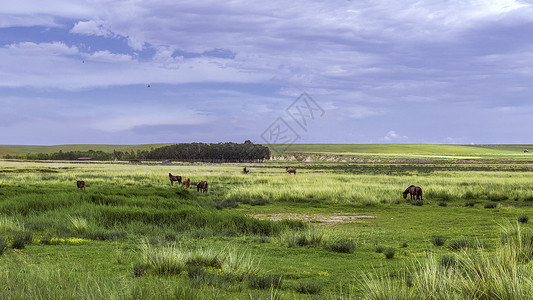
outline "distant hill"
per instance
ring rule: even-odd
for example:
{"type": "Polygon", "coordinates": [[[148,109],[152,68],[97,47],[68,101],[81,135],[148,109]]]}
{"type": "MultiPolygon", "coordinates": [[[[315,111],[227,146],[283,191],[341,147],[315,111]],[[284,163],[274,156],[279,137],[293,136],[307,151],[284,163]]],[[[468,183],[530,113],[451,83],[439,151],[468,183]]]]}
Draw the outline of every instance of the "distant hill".
{"type": "MultiPolygon", "coordinates": [[[[282,153],[308,153],[330,155],[344,155],[348,156],[367,155],[400,155],[437,156],[441,155],[448,156],[492,156],[522,154],[525,149],[529,149],[533,153],[533,145],[460,145],[438,144],[292,144],[282,153]]],[[[269,145],[273,154],[283,154],[276,150],[283,148],[278,145],[269,145]]]]}

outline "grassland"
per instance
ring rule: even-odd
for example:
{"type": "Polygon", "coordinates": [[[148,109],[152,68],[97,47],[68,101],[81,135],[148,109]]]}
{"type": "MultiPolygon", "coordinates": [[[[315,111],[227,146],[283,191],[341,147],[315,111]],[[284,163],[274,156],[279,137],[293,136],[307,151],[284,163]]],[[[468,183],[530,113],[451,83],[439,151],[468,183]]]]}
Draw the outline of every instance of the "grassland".
{"type": "MultiPolygon", "coordinates": [[[[464,156],[468,157],[517,156],[529,155],[522,152],[526,149],[533,149],[533,145],[524,144],[520,145],[449,145],[443,144],[439,145],[435,144],[294,144],[286,148],[279,145],[265,145],[270,147],[273,154],[296,153],[336,155],[354,156],[369,155],[386,156],[426,156],[443,157],[464,156]],[[281,148],[286,150],[281,153],[275,151],[281,148]]],[[[0,145],[0,155],[11,154],[44,153],[52,153],[60,150],[67,151],[85,151],[92,150],[97,151],[112,152],[113,150],[125,152],[141,150],[147,150],[164,146],[171,145],[171,143],[161,144],[121,145],[101,144],[46,145],[37,146],[35,145],[0,145]]]]}
{"type": "MultiPolygon", "coordinates": [[[[266,299],[380,299],[425,297],[429,299],[494,298],[498,295],[529,297],[533,250],[522,247],[532,229],[530,223],[517,223],[518,217],[533,216],[533,163],[516,149],[470,147],[466,150],[428,146],[392,145],[392,149],[334,145],[323,152],[347,155],[364,153],[381,158],[409,158],[397,161],[383,160],[368,162],[317,162],[277,161],[246,165],[251,174],[241,175],[242,165],[185,163],[132,165],[123,163],[29,162],[0,161],[0,268],[1,294],[6,298],[68,298],[75,294],[84,299],[266,299]],[[209,181],[209,192],[201,193],[169,185],[168,172],[190,177],[192,182],[209,181]],[[421,186],[427,199],[421,206],[401,198],[401,193],[410,183],[421,186]],[[288,175],[284,169],[287,164],[297,168],[297,175],[288,175]],[[436,294],[423,294],[439,286],[428,283],[439,281],[443,283],[436,294]],[[76,188],[75,180],[86,180],[85,192],[76,188]],[[476,270],[483,269],[490,276],[475,279],[476,270]],[[426,155],[425,160],[409,159],[411,155],[426,155]],[[470,159],[446,158],[442,156],[466,156],[470,159]],[[468,280],[483,283],[475,289],[468,280]],[[445,243],[440,246],[435,245],[435,236],[445,243]],[[509,270],[510,277],[494,269],[509,270]],[[454,260],[462,262],[451,269],[454,260]],[[518,287],[509,292],[507,286],[518,287]]],[[[294,145],[298,152],[317,153],[320,146],[294,145]]]]}

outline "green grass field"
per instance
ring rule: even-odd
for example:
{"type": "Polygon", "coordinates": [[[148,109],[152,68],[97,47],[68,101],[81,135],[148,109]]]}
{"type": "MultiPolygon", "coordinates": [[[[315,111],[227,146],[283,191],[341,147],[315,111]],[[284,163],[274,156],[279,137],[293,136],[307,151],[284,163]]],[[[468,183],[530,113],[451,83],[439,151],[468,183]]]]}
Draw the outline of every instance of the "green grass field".
{"type": "Polygon", "coordinates": [[[243,165],[186,163],[129,165],[125,163],[29,162],[0,160],[0,282],[0,294],[7,299],[47,298],[116,299],[353,299],[447,299],[527,299],[532,297],[533,228],[529,222],[517,223],[533,215],[533,160],[519,150],[528,146],[368,145],[294,145],[290,152],[323,153],[334,155],[371,155],[379,158],[425,156],[424,160],[345,162],[272,161],[246,165],[251,174],[241,175],[243,165]],[[191,177],[191,182],[209,181],[209,191],[205,193],[170,185],[168,173],[191,177]],[[403,199],[401,193],[411,184],[422,186],[425,200],[421,203],[403,199]],[[76,180],[86,180],[86,191],[76,189],[76,180]],[[286,165],[297,167],[296,176],[285,173],[286,165]],[[443,158],[463,155],[471,159],[443,158]]]}

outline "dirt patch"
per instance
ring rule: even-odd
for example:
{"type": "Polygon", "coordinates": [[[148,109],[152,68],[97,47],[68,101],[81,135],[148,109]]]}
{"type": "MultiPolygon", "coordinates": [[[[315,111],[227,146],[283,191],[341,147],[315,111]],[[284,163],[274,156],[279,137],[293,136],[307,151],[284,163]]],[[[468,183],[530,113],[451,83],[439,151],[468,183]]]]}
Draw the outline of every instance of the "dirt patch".
{"type": "Polygon", "coordinates": [[[287,213],[278,213],[276,214],[261,214],[249,215],[253,217],[260,219],[264,219],[276,221],[284,219],[291,219],[304,221],[314,223],[318,225],[334,226],[337,225],[349,223],[363,223],[367,222],[363,219],[376,218],[374,216],[349,215],[340,213],[328,214],[309,214],[287,213]]]}

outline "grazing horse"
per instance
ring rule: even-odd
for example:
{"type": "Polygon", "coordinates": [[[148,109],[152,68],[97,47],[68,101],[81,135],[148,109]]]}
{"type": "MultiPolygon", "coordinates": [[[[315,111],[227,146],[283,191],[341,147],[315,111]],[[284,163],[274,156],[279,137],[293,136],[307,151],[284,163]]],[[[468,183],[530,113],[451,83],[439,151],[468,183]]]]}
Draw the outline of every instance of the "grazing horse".
{"type": "Polygon", "coordinates": [[[208,191],[208,182],[206,181],[202,181],[197,184],[197,191],[198,193],[201,189],[203,193],[208,191]]]}
{"type": "Polygon", "coordinates": [[[190,179],[188,177],[184,177],[182,182],[181,187],[185,187],[187,190],[190,186],[190,179]]]}
{"type": "Polygon", "coordinates": [[[176,181],[180,184],[182,183],[182,177],[180,176],[174,176],[170,173],[169,174],[169,178],[172,186],[173,184],[173,182],[176,181]]]}
{"type": "Polygon", "coordinates": [[[411,200],[413,200],[413,196],[416,196],[416,200],[420,200],[423,199],[422,194],[422,190],[421,188],[417,186],[411,185],[403,192],[403,198],[405,199],[407,198],[407,194],[410,194],[411,196],[411,200]]]}
{"type": "Polygon", "coordinates": [[[295,176],[296,172],[296,168],[292,167],[291,168],[287,167],[286,168],[286,172],[290,173],[289,174],[293,173],[295,176]]]}
{"type": "Polygon", "coordinates": [[[85,192],[85,181],[77,181],[77,186],[79,189],[83,189],[85,192]]]}
{"type": "Polygon", "coordinates": [[[243,174],[248,174],[250,171],[245,168],[247,167],[244,167],[242,173],[243,174]]]}

